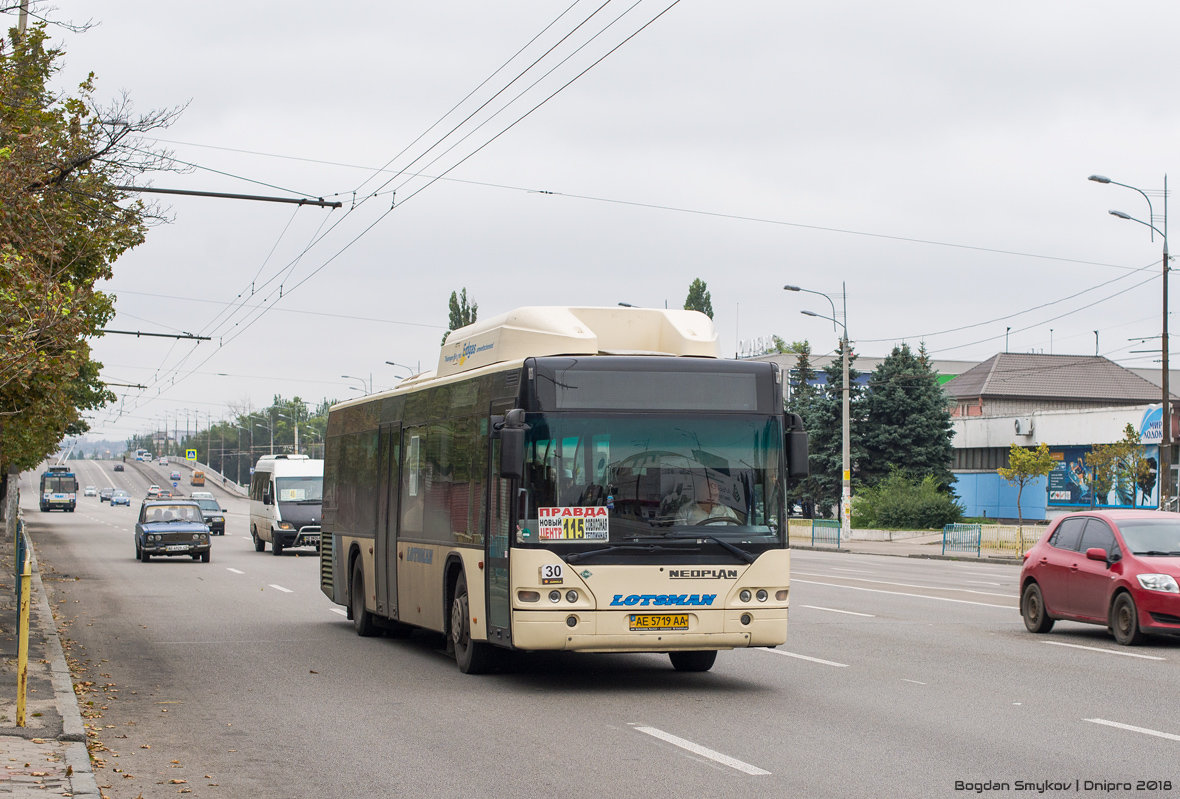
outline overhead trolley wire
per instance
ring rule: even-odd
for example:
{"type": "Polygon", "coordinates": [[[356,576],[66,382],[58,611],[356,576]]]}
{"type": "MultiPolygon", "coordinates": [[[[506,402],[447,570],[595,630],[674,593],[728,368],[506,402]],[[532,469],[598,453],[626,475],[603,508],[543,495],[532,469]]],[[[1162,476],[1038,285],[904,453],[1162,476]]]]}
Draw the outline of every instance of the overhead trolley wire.
{"type": "Polygon", "coordinates": [[[1107,286],[1159,265],[1158,261],[1154,260],[1148,264],[1132,271],[1090,287],[1071,295],[1054,300],[1026,309],[993,319],[959,327],[920,335],[871,339],[859,339],[859,343],[875,343],[914,340],[923,340],[936,336],[957,332],[1008,320],[1053,305],[1073,299],[1100,288],[1107,286]]]}
{"type": "MultiPolygon", "coordinates": [[[[382,172],[386,171],[389,166],[413,147],[452,114],[503,70],[522,53],[555,25],[564,17],[576,6],[582,1],[580,0],[574,0],[574,2],[563,11],[538,33],[524,45],[506,61],[472,90],[434,123],[400,151],[390,159],[381,167],[375,170],[374,173],[359,184],[352,192],[354,195],[360,192],[363,186],[382,172]]],[[[510,85],[521,77],[524,73],[522,72],[498,92],[496,96],[510,85]]],[[[606,2],[591,14],[591,17],[599,11],[612,0],[606,0],[606,2]]],[[[575,32],[585,21],[574,28],[575,32]]],[[[433,145],[425,151],[427,152],[437,145],[433,145]]],[[[571,34],[567,34],[561,41],[568,37],[571,34]]],[[[532,65],[524,71],[526,72],[531,69],[532,65]]],[[[552,49],[550,47],[550,51],[546,51],[546,56],[552,49]]],[[[443,138],[450,135],[450,131],[443,138]]]]}
{"type": "MultiPolygon", "coordinates": [[[[674,0],[658,14],[576,75],[490,139],[423,186],[414,191],[409,197],[417,195],[499,138],[631,40],[678,4],[681,0],[674,0]]],[[[391,213],[396,206],[392,205],[315,269],[285,292],[290,294],[332,263],[391,213]]],[[[230,344],[256,323],[273,305],[258,312],[226,341],[222,342],[222,346],[230,344]]],[[[299,258],[326,236],[341,222],[351,214],[351,210],[338,219],[326,233],[315,239],[300,253],[299,258]]],[[[193,368],[197,370],[217,354],[216,349],[193,368]]],[[[187,374],[178,380],[174,375],[167,389],[186,379],[187,374]]],[[[169,378],[167,374],[153,385],[157,385],[169,378]]],[[[182,359],[181,363],[186,362],[192,353],[182,359]]]]}
{"type": "MultiPolygon", "coordinates": [[[[1158,276],[1153,276],[1120,291],[1103,297],[1088,304],[1051,318],[1016,330],[1013,332],[1022,332],[1036,328],[1095,306],[1145,285],[1155,280],[1158,276]]],[[[947,352],[997,340],[1003,338],[1007,334],[999,334],[975,341],[928,351],[932,354],[936,353],[947,352]]]]}
{"type": "MultiPolygon", "coordinates": [[[[404,169],[400,170],[380,185],[370,196],[375,196],[417,162],[426,157],[434,149],[440,146],[453,134],[533,69],[537,65],[606,7],[613,0],[606,0],[597,9],[550,47],[514,77],[510,82],[505,85],[471,112],[462,120],[456,124],[445,134],[413,160],[408,163],[404,169]]],[[[496,116],[500,112],[497,111],[445,151],[430,162],[432,164],[496,116]]],[[[568,60],[568,56],[543,75],[542,79],[550,74],[568,60]]],[[[602,33],[601,30],[575,51],[575,53],[602,33]]],[[[523,92],[503,107],[505,108],[521,96],[523,92]]],[[[637,5],[642,0],[635,0],[637,5]]],[[[384,166],[389,167],[390,161],[384,166]]],[[[536,81],[529,88],[536,85],[536,81]]],[[[405,185],[405,181],[400,185],[405,185]]]]}

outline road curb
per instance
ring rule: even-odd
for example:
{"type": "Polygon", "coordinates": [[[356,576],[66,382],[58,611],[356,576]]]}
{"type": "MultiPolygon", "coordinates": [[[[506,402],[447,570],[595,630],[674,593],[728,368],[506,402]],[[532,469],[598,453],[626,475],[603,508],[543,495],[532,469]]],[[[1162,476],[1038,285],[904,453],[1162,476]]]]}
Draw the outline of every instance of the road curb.
{"type": "Polygon", "coordinates": [[[70,779],[72,796],[77,797],[91,797],[98,799],[102,796],[95,777],[86,744],[81,742],[66,742],[64,749],[65,762],[71,770],[70,779]]]}
{"type": "Polygon", "coordinates": [[[39,564],[35,551],[31,551],[32,575],[32,583],[39,612],[53,627],[52,631],[45,631],[47,652],[50,662],[50,670],[57,708],[62,720],[63,730],[58,739],[64,741],[85,742],[86,738],[77,700],[68,666],[40,575],[39,564]]]}

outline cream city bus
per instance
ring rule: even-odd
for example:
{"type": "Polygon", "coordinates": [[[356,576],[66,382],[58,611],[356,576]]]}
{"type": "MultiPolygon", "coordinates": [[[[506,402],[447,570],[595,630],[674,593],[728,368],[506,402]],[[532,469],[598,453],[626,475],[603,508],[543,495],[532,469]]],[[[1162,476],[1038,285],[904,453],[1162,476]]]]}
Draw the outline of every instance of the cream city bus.
{"type": "Polygon", "coordinates": [[[329,414],[325,453],[321,586],[326,596],[347,608],[358,635],[404,635],[416,627],[445,634],[463,673],[492,669],[501,651],[665,652],[680,672],[711,669],[718,650],[776,646],[786,641],[789,582],[785,493],[788,478],[807,474],[807,440],[798,417],[783,413],[782,373],[771,363],[720,360],[716,331],[707,315],[684,310],[527,307],[451,332],[436,371],[410,378],[391,391],[336,405],[329,414]]]}

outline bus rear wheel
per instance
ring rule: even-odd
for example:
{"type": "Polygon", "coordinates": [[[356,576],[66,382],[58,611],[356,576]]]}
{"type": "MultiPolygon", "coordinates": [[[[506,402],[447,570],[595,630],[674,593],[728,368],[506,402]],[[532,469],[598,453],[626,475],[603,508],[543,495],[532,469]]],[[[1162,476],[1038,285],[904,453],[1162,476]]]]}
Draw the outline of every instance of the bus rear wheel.
{"type": "Polygon", "coordinates": [[[256,528],[252,527],[251,532],[254,545],[256,552],[263,552],[265,548],[265,542],[259,538],[256,528]]]}
{"type": "Polygon", "coordinates": [[[363,579],[363,567],[359,556],[354,562],[350,587],[350,606],[355,632],[362,637],[371,637],[379,634],[372,616],[365,608],[365,591],[363,579]]]}
{"type": "Polygon", "coordinates": [[[676,671],[685,672],[702,672],[709,671],[715,663],[717,652],[713,651],[696,651],[674,652],[669,653],[671,663],[676,671]]]}
{"type": "Polygon", "coordinates": [[[451,611],[451,628],[450,632],[458,667],[463,674],[479,674],[487,672],[493,667],[494,654],[489,643],[471,640],[470,629],[470,615],[467,585],[465,574],[460,573],[456,586],[451,611]]]}

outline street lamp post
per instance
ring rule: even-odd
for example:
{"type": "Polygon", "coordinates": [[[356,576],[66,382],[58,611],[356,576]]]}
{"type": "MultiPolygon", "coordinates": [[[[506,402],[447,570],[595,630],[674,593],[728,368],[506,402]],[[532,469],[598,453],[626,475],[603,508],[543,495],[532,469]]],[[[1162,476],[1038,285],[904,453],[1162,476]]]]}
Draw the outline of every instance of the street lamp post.
{"type": "Polygon", "coordinates": [[[270,434],[270,448],[269,455],[274,455],[273,444],[273,420],[270,419],[268,413],[267,420],[268,424],[264,425],[256,423],[256,426],[268,430],[270,434]]]}
{"type": "MultiPolygon", "coordinates": [[[[847,541],[850,535],[851,495],[850,446],[850,401],[849,368],[850,349],[846,322],[837,322],[834,303],[829,296],[820,292],[805,289],[787,284],[783,290],[816,294],[825,297],[832,306],[832,317],[827,317],[808,311],[801,311],[805,315],[832,321],[834,330],[837,324],[844,330],[841,342],[842,358],[842,490],[841,513],[841,537],[847,541]]],[[[844,304],[844,317],[846,320],[846,294],[844,304]]]]}
{"type": "Polygon", "coordinates": [[[235,459],[236,463],[236,482],[238,486],[241,486],[241,459],[240,461],[242,445],[241,435],[245,428],[236,424],[234,425],[238,432],[238,445],[235,459]]]}
{"type": "Polygon", "coordinates": [[[1161,410],[1161,440],[1159,454],[1158,481],[1160,488],[1159,509],[1164,510],[1171,495],[1171,476],[1172,420],[1169,379],[1169,332],[1168,327],[1169,305],[1168,285],[1169,265],[1169,255],[1167,239],[1167,177],[1165,173],[1164,180],[1164,211],[1162,219],[1163,231],[1155,226],[1156,219],[1150,198],[1144,191],[1136,187],[1114,181],[1102,175],[1090,175],[1089,180],[1103,184],[1113,184],[1139,192],[1147,202],[1149,210],[1149,221],[1140,220],[1120,211],[1110,210],[1110,214],[1119,218],[1136,222],[1149,228],[1152,232],[1151,236],[1154,241],[1154,234],[1159,233],[1163,239],[1162,256],[1162,293],[1161,376],[1162,397],[1161,410]]]}
{"type": "Polygon", "coordinates": [[[342,375],[342,379],[354,379],[359,381],[362,385],[364,393],[368,395],[372,393],[372,376],[371,374],[367,384],[364,378],[354,376],[342,375]]]}

